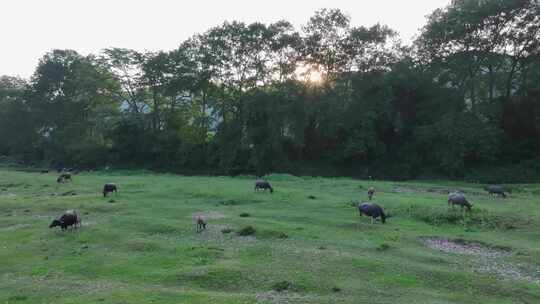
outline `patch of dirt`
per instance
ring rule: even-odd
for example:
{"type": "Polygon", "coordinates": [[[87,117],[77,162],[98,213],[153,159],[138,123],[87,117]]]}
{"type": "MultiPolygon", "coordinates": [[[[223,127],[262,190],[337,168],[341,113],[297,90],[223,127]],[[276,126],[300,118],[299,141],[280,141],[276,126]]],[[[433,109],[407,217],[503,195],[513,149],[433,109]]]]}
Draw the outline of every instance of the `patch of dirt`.
{"type": "Polygon", "coordinates": [[[399,193],[416,193],[420,191],[411,188],[399,187],[394,187],[392,190],[392,192],[399,193]]]}
{"type": "Polygon", "coordinates": [[[430,188],[424,189],[426,188],[406,187],[400,186],[397,186],[393,187],[392,192],[399,193],[432,193],[446,195],[453,191],[464,192],[459,190],[455,190],[436,188],[430,188]]]}
{"type": "Polygon", "coordinates": [[[206,220],[211,220],[222,219],[226,217],[222,214],[222,213],[214,211],[211,211],[207,212],[197,212],[192,214],[192,219],[196,221],[197,217],[201,217],[206,220]]]}
{"type": "Polygon", "coordinates": [[[207,229],[199,233],[194,232],[199,240],[200,240],[225,246],[225,244],[229,245],[234,244],[240,245],[244,245],[255,244],[256,240],[255,236],[238,236],[234,233],[235,231],[231,226],[226,224],[220,225],[212,224],[210,223],[207,227],[207,229]],[[231,233],[224,234],[222,231],[224,229],[231,229],[231,233]]]}
{"type": "Polygon", "coordinates": [[[497,249],[484,246],[478,243],[471,242],[467,242],[452,240],[441,238],[431,238],[424,240],[427,247],[439,250],[445,252],[449,253],[464,254],[473,255],[491,258],[495,258],[507,256],[511,253],[507,250],[497,249]]]}
{"type": "Polygon", "coordinates": [[[449,194],[451,191],[447,189],[430,188],[425,190],[427,192],[441,194],[449,194]]]}
{"type": "Polygon", "coordinates": [[[510,262],[504,259],[512,254],[508,249],[489,247],[477,242],[468,242],[461,240],[453,240],[441,238],[427,238],[423,241],[427,247],[448,253],[470,256],[473,271],[492,274],[505,280],[522,280],[538,284],[540,284],[540,269],[531,265],[523,265],[510,262]]]}
{"type": "Polygon", "coordinates": [[[270,292],[258,293],[256,296],[257,303],[271,304],[294,303],[309,303],[314,301],[317,297],[306,295],[304,295],[292,292],[286,292],[268,291],[270,292]]]}

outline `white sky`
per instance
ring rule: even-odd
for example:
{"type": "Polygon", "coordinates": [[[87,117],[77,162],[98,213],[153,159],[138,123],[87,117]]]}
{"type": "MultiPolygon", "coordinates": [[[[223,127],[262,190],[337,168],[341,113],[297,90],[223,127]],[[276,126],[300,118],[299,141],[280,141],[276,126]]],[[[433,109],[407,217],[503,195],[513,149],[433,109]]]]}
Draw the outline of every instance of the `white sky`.
{"type": "Polygon", "coordinates": [[[26,78],[32,74],[40,58],[47,52],[53,49],[73,49],[83,54],[98,53],[102,48],[115,47],[131,48],[139,51],[150,50],[170,50],[176,48],[182,41],[196,33],[200,33],[227,20],[270,23],[283,19],[290,21],[298,27],[306,23],[316,10],[323,8],[339,8],[350,16],[353,25],[369,26],[377,23],[386,24],[400,33],[404,42],[409,42],[425,22],[425,17],[435,9],[447,5],[451,0],[263,0],[192,0],[186,1],[176,0],[0,0],[0,75],[18,75],[26,78]]]}

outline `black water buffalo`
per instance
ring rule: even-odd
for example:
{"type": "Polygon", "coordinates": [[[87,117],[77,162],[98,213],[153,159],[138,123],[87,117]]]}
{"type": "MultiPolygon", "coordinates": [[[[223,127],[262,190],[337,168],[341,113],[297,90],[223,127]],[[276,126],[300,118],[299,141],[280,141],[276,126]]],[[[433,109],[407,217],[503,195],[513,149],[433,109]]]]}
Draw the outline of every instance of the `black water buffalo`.
{"type": "Polygon", "coordinates": [[[66,230],[69,226],[76,228],[81,226],[81,220],[77,213],[78,212],[76,212],[72,210],[68,210],[57,219],[53,220],[49,227],[50,228],[57,227],[55,226],[60,226],[62,231],[66,230]]]}
{"type": "Polygon", "coordinates": [[[196,230],[197,232],[201,232],[201,231],[206,229],[206,226],[207,224],[205,220],[202,216],[198,216],[196,219],[196,230]]]}
{"type": "Polygon", "coordinates": [[[384,212],[383,208],[378,205],[377,204],[364,202],[365,203],[362,203],[358,204],[358,208],[360,216],[365,215],[371,217],[371,223],[373,224],[375,218],[380,217],[383,224],[386,222],[386,218],[388,217],[384,212]]]}
{"type": "Polygon", "coordinates": [[[259,179],[257,181],[256,179],[254,190],[256,191],[261,190],[265,191],[266,190],[270,190],[270,193],[273,193],[273,189],[268,181],[263,180],[259,179]]]}
{"type": "Polygon", "coordinates": [[[104,185],[103,190],[103,196],[106,197],[108,193],[113,193],[111,192],[117,193],[117,188],[116,184],[112,183],[108,183],[104,185]]]}
{"type": "Polygon", "coordinates": [[[69,181],[67,180],[72,181],[72,177],[71,173],[63,173],[57,178],[57,182],[60,183],[66,182],[69,181]]]}

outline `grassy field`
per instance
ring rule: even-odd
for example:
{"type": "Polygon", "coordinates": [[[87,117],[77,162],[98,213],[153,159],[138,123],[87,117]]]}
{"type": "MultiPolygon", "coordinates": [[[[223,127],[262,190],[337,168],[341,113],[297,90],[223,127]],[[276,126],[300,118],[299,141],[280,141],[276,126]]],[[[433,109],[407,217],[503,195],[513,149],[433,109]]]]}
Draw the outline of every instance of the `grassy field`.
{"type": "Polygon", "coordinates": [[[0,303],[403,303],[540,303],[540,184],[513,185],[508,199],[492,198],[479,185],[450,182],[380,182],[335,178],[298,177],[276,174],[267,177],[276,190],[273,194],[253,192],[253,177],[193,177],[125,171],[84,173],[75,176],[72,183],[57,185],[55,175],[0,169],[0,303]],[[392,215],[384,226],[379,220],[372,225],[367,217],[360,217],[350,201],[365,199],[368,186],[378,189],[373,199],[392,215]],[[83,226],[80,230],[63,232],[47,228],[51,221],[67,209],[77,209],[82,216],[83,226]],[[462,189],[474,205],[472,214],[465,215],[458,209],[452,210],[446,206],[446,190],[462,189]],[[101,189],[105,182],[116,182],[120,192],[110,198],[102,198],[101,189]],[[196,234],[194,217],[201,213],[208,221],[208,230],[196,234]],[[247,225],[255,228],[255,235],[241,236],[237,233],[247,225]],[[426,245],[439,244],[441,248],[426,245]]]}

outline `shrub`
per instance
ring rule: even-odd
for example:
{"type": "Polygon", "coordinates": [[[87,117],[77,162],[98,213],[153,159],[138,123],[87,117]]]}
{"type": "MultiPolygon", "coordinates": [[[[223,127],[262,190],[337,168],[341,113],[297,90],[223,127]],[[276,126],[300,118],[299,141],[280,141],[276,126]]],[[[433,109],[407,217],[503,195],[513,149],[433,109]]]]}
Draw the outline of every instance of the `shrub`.
{"type": "Polygon", "coordinates": [[[377,246],[376,250],[381,251],[385,251],[389,249],[390,249],[390,245],[389,245],[386,243],[381,243],[381,244],[377,246]]]}
{"type": "Polygon", "coordinates": [[[232,232],[232,229],[230,228],[224,228],[220,231],[224,234],[227,234],[232,232]]]}
{"type": "Polygon", "coordinates": [[[285,239],[289,237],[286,233],[278,231],[268,230],[264,230],[257,234],[262,238],[279,239],[285,239]]]}
{"type": "Polygon", "coordinates": [[[290,288],[292,285],[290,282],[286,281],[281,281],[273,284],[272,289],[279,292],[284,291],[290,288]]]}
{"type": "Polygon", "coordinates": [[[29,298],[27,296],[23,295],[14,295],[16,296],[12,296],[7,299],[6,303],[9,303],[11,301],[25,301],[29,298]]]}
{"type": "Polygon", "coordinates": [[[250,214],[248,213],[242,212],[244,213],[242,213],[238,216],[243,217],[250,217],[250,214]]]}
{"type": "Polygon", "coordinates": [[[255,228],[251,226],[247,226],[239,230],[237,234],[241,236],[247,236],[255,234],[256,232],[255,228]]]}

